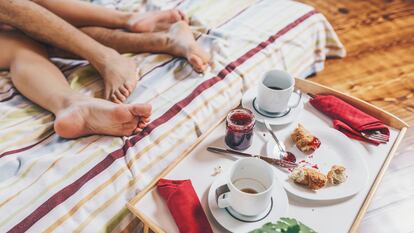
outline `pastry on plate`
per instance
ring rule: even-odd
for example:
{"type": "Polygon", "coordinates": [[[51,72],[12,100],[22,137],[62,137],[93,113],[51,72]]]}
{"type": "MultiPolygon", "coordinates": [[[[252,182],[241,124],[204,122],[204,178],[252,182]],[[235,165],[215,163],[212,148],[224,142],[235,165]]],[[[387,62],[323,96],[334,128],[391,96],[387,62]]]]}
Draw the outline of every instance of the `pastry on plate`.
{"type": "Polygon", "coordinates": [[[327,181],[327,176],[322,173],[318,170],[313,168],[299,167],[293,170],[290,176],[291,179],[296,183],[305,186],[310,189],[312,190],[316,190],[320,189],[324,187],[327,181]]]}
{"type": "Polygon", "coordinates": [[[303,152],[307,154],[313,153],[316,149],[320,147],[321,143],[319,139],[313,135],[300,124],[298,124],[298,126],[293,132],[291,135],[292,140],[294,141],[298,149],[303,152]]]}
{"type": "Polygon", "coordinates": [[[333,165],[327,175],[327,178],[329,183],[337,185],[342,183],[346,181],[347,177],[347,176],[345,173],[345,167],[338,165],[333,165]]]}

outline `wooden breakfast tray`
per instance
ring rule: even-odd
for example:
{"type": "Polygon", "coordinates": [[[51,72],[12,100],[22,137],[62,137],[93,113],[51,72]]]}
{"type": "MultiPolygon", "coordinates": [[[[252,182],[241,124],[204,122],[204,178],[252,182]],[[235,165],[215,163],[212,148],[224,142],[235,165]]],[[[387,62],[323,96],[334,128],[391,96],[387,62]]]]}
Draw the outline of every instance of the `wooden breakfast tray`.
{"type": "MultiPolygon", "coordinates": [[[[408,125],[397,117],[368,103],[335,90],[307,80],[296,79],[296,88],[309,95],[326,94],[331,94],[336,96],[369,114],[374,116],[391,127],[390,143],[377,147],[353,140],[354,144],[360,149],[368,165],[369,175],[368,186],[353,197],[345,200],[324,203],[302,200],[289,195],[289,212],[288,217],[294,217],[319,232],[356,232],[359,225],[387,168],[397,149],[407,129],[408,125]]],[[[222,232],[223,230],[213,218],[209,212],[207,205],[207,197],[208,189],[215,177],[211,175],[219,164],[223,169],[231,166],[232,161],[221,155],[212,155],[205,151],[205,147],[211,145],[220,146],[224,145],[223,139],[224,131],[223,117],[216,125],[198,139],[196,143],[171,164],[143,190],[126,205],[144,224],[144,232],[173,232],[177,231],[172,218],[165,204],[154,188],[157,181],[162,177],[173,179],[191,179],[205,211],[215,232],[222,232]]],[[[247,150],[251,152],[263,152],[264,139],[254,138],[252,147],[247,150]]],[[[261,136],[264,131],[255,132],[255,137],[261,136]]],[[[327,117],[324,124],[331,126],[330,121],[327,117]]],[[[306,107],[303,111],[310,112],[306,107]]],[[[324,118],[320,113],[317,117],[324,118]]]]}

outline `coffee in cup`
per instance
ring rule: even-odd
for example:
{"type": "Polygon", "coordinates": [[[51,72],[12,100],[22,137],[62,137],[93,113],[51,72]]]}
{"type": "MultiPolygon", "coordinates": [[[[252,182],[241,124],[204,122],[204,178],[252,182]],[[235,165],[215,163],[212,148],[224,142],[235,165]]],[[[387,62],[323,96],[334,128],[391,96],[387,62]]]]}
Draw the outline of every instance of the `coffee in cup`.
{"type": "Polygon", "coordinates": [[[282,70],[270,70],[263,76],[258,85],[257,94],[255,101],[255,106],[259,112],[265,113],[267,115],[271,115],[275,113],[281,113],[285,112],[289,110],[289,108],[296,107],[299,103],[300,99],[299,97],[295,104],[290,105],[289,101],[294,90],[295,83],[295,79],[286,72],[282,70]]]}
{"type": "Polygon", "coordinates": [[[232,209],[240,214],[247,216],[254,216],[264,212],[269,205],[270,205],[275,178],[273,171],[270,165],[258,158],[245,158],[237,161],[233,166],[227,178],[227,183],[221,186],[216,189],[216,200],[219,208],[224,208],[231,207],[232,209]]]}

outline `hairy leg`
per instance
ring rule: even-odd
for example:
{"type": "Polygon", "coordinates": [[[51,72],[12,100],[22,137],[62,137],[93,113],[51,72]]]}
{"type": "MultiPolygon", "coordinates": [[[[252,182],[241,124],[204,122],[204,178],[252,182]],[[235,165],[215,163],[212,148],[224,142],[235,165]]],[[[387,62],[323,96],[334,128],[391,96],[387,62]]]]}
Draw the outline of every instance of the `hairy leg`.
{"type": "Polygon", "coordinates": [[[166,24],[170,24],[182,20],[188,23],[188,19],[186,15],[179,10],[174,9],[170,10],[149,12],[148,13],[130,12],[124,12],[118,11],[93,4],[76,0],[33,0],[38,4],[44,7],[69,22],[73,25],[78,27],[91,26],[97,26],[109,28],[120,28],[135,32],[150,32],[164,28],[166,24]]]}
{"type": "Polygon", "coordinates": [[[121,55],[113,49],[107,47],[94,40],[64,20],[43,7],[31,1],[23,0],[0,0],[0,22],[9,25],[22,31],[31,37],[43,42],[77,55],[89,61],[99,72],[106,83],[110,80],[113,85],[106,84],[105,94],[105,98],[113,100],[115,96],[128,96],[136,86],[138,79],[138,73],[135,63],[130,59],[121,55]]]}
{"type": "Polygon", "coordinates": [[[86,135],[95,134],[103,134],[121,136],[131,135],[142,130],[149,118],[151,110],[151,106],[147,104],[115,104],[105,100],[90,97],[82,95],[71,89],[62,73],[48,60],[46,52],[40,45],[22,34],[15,32],[0,32],[0,67],[5,68],[10,68],[12,81],[16,88],[25,96],[37,104],[50,111],[56,116],[54,126],[57,133],[61,136],[67,138],[74,138],[86,135]]]}
{"type": "Polygon", "coordinates": [[[99,42],[116,50],[121,53],[142,53],[146,52],[159,53],[163,53],[186,58],[197,72],[203,72],[206,68],[210,59],[209,55],[197,44],[189,27],[186,23],[180,21],[170,26],[166,32],[142,33],[133,33],[99,27],[87,27],[81,28],[82,31],[99,42]]]}

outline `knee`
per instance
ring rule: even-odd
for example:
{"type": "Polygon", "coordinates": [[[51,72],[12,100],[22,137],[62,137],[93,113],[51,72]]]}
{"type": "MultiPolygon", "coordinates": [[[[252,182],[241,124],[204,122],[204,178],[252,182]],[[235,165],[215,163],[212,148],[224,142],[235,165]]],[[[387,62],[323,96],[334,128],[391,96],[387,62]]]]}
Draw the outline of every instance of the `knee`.
{"type": "Polygon", "coordinates": [[[14,39],[15,46],[16,52],[28,52],[35,53],[42,56],[47,56],[47,52],[44,46],[38,42],[32,39],[24,34],[20,33],[15,33],[15,35],[13,35],[14,39]]]}
{"type": "Polygon", "coordinates": [[[9,32],[0,32],[0,50],[2,51],[0,55],[0,67],[8,69],[12,67],[15,63],[23,63],[28,59],[25,59],[33,56],[42,57],[47,57],[47,53],[44,47],[39,43],[19,32],[15,31],[9,32]]]}
{"type": "Polygon", "coordinates": [[[10,57],[11,61],[17,58],[23,54],[30,53],[35,54],[39,56],[47,57],[47,52],[43,45],[25,35],[25,34],[15,31],[11,31],[13,32],[0,33],[0,41],[3,45],[5,49],[7,55],[10,57]]]}

